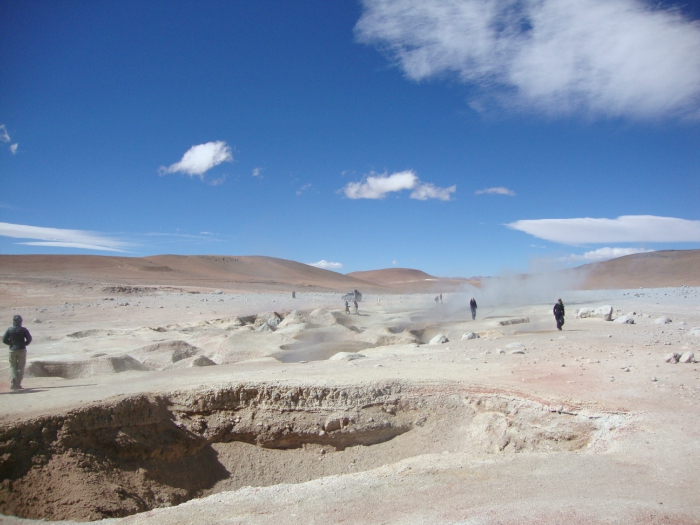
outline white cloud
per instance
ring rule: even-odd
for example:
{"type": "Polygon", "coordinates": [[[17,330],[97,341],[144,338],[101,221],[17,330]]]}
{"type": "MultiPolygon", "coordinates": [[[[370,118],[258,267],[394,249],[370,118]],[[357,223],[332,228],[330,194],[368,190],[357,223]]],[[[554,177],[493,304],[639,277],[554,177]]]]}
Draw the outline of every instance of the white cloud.
{"type": "Polygon", "coordinates": [[[193,146],[187,151],[179,162],[173,164],[168,167],[162,166],[159,170],[160,175],[177,172],[202,178],[204,173],[214,167],[224,162],[232,162],[233,160],[231,149],[224,141],[217,141],[193,146]]]}
{"type": "Polygon", "coordinates": [[[88,231],[38,227],[0,222],[0,236],[22,239],[34,239],[38,241],[22,242],[16,244],[39,246],[68,247],[103,251],[124,252],[128,243],[110,238],[102,234],[88,231]]]}
{"type": "Polygon", "coordinates": [[[262,178],[263,178],[261,172],[262,172],[262,168],[257,167],[253,169],[252,174],[253,177],[262,178]]]}
{"type": "Polygon", "coordinates": [[[700,242],[700,221],[675,218],[644,215],[636,216],[622,216],[615,219],[595,218],[521,220],[505,225],[509,227],[549,241],[567,244],[612,243],[623,242],[635,243],[646,242],[700,242]]]}
{"type": "Polygon", "coordinates": [[[343,264],[338,262],[330,262],[325,260],[321,260],[315,263],[308,263],[309,266],[311,266],[323,269],[339,269],[343,267],[343,264]]]}
{"type": "Polygon", "coordinates": [[[12,140],[11,139],[9,135],[4,124],[0,124],[0,142],[9,142],[12,140]]]}
{"type": "Polygon", "coordinates": [[[300,189],[296,191],[296,195],[299,196],[305,191],[311,188],[313,184],[309,183],[304,185],[300,188],[300,189]]]}
{"type": "Polygon", "coordinates": [[[475,195],[488,194],[495,194],[502,195],[515,196],[516,195],[514,191],[504,187],[491,187],[493,188],[488,188],[481,190],[475,191],[475,195]]]}
{"type": "Polygon", "coordinates": [[[432,183],[419,183],[409,197],[413,199],[421,200],[436,199],[444,201],[449,201],[451,198],[451,193],[456,192],[456,184],[447,188],[442,188],[434,186],[432,183]]]}
{"type": "MultiPolygon", "coordinates": [[[[410,79],[419,80],[453,74],[465,83],[479,87],[486,96],[507,107],[535,110],[550,114],[584,113],[601,116],[643,118],[670,116],[700,116],[700,25],[683,17],[678,10],[658,8],[655,3],[638,0],[362,0],[363,13],[355,28],[357,40],[384,49],[410,79]]],[[[473,107],[484,106],[488,99],[475,101],[473,107]]]]}
{"type": "Polygon", "coordinates": [[[225,174],[220,177],[219,177],[208,182],[209,185],[214,187],[218,186],[222,184],[226,181],[227,176],[225,174]]]}
{"type": "Polygon", "coordinates": [[[398,264],[397,260],[393,260],[392,263],[392,265],[396,265],[398,264]]]}
{"type": "Polygon", "coordinates": [[[10,145],[9,150],[10,148],[10,152],[14,155],[17,153],[18,147],[18,143],[13,143],[15,144],[10,145]]]}
{"type": "Polygon", "coordinates": [[[456,192],[456,185],[448,188],[441,188],[428,183],[421,182],[411,169],[389,175],[385,173],[380,175],[369,175],[363,181],[348,183],[343,189],[346,196],[351,199],[384,199],[388,193],[406,190],[413,190],[409,198],[420,200],[434,199],[445,200],[450,200],[450,194],[456,192]]]}
{"type": "Polygon", "coordinates": [[[656,251],[652,249],[609,247],[605,247],[595,250],[586,252],[582,254],[572,254],[568,256],[557,259],[563,262],[594,262],[612,259],[633,254],[653,252],[656,251]]]}

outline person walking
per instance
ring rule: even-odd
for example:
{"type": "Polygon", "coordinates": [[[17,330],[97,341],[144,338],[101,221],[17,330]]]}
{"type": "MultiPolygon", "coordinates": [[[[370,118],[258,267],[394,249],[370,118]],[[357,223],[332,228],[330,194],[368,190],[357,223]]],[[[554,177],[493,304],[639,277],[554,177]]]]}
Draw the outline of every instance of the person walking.
{"type": "Polygon", "coordinates": [[[349,304],[348,300],[345,300],[345,313],[350,315],[349,304]]]}
{"type": "Polygon", "coordinates": [[[557,325],[557,329],[561,331],[563,326],[565,322],[565,310],[561,297],[555,304],[553,308],[553,313],[556,320],[557,325]]]}
{"type": "Polygon", "coordinates": [[[475,320],[477,307],[477,302],[476,304],[475,298],[472,297],[470,301],[470,307],[472,316],[472,320],[475,320]]]}
{"type": "Polygon", "coordinates": [[[437,308],[439,305],[439,296],[436,296],[434,300],[437,308]]]}
{"type": "Polygon", "coordinates": [[[443,304],[443,297],[441,292],[439,295],[440,300],[440,304],[443,304]]]}
{"type": "Polygon", "coordinates": [[[23,379],[24,371],[26,363],[26,348],[32,341],[31,335],[27,329],[21,325],[23,320],[20,315],[13,316],[13,326],[7,329],[2,339],[3,343],[9,346],[9,354],[11,387],[12,390],[18,390],[22,389],[21,383],[23,379]]]}
{"type": "Polygon", "coordinates": [[[359,308],[357,300],[356,300],[352,303],[354,303],[354,311],[355,315],[359,315],[359,308]]]}

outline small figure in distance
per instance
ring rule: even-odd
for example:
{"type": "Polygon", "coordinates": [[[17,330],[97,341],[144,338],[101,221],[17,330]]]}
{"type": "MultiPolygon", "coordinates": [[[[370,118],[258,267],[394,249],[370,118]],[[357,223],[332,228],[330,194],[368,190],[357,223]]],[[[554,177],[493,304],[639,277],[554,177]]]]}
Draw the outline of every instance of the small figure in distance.
{"type": "Polygon", "coordinates": [[[470,301],[470,307],[472,316],[472,320],[475,320],[477,307],[477,302],[476,304],[475,298],[472,297],[470,301]]]}
{"type": "Polygon", "coordinates": [[[2,340],[4,344],[9,345],[9,358],[10,366],[11,390],[18,390],[22,389],[21,383],[23,379],[27,353],[26,346],[32,342],[32,337],[28,330],[22,326],[23,318],[19,315],[13,316],[13,326],[7,329],[2,340]]]}
{"type": "Polygon", "coordinates": [[[355,315],[359,315],[359,307],[356,299],[353,303],[354,303],[354,311],[355,315]]]}
{"type": "Polygon", "coordinates": [[[441,292],[439,295],[440,300],[440,304],[443,304],[443,297],[441,292]]]}
{"type": "Polygon", "coordinates": [[[345,313],[349,314],[350,312],[349,308],[349,304],[348,300],[345,300],[345,313]]]}
{"type": "Polygon", "coordinates": [[[553,313],[555,317],[557,325],[557,330],[562,330],[562,326],[564,325],[565,321],[565,309],[561,297],[555,304],[553,308],[553,313]]]}
{"type": "Polygon", "coordinates": [[[439,296],[436,296],[434,300],[437,308],[439,305],[439,296]]]}

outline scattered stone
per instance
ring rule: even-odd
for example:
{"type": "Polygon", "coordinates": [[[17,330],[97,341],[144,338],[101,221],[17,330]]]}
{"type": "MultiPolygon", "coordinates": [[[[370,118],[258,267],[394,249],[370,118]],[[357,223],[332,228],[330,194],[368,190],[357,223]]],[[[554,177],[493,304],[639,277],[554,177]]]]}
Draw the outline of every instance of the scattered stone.
{"type": "Polygon", "coordinates": [[[260,332],[274,332],[274,330],[271,325],[267,322],[265,322],[259,326],[255,329],[255,331],[260,332]]]}
{"type": "Polygon", "coordinates": [[[670,318],[666,317],[660,317],[656,319],[655,318],[654,322],[656,325],[660,325],[667,324],[671,323],[672,321],[670,318]]]}
{"type": "Polygon", "coordinates": [[[207,357],[203,355],[199,355],[194,358],[191,363],[192,368],[193,367],[197,367],[212,366],[216,365],[216,363],[207,357]]]}
{"type": "Polygon", "coordinates": [[[498,349],[497,352],[499,354],[506,354],[506,351],[503,349],[498,349]]]}
{"type": "Polygon", "coordinates": [[[217,290],[212,293],[218,295],[224,294],[223,293],[223,291],[221,290],[217,290]]]}
{"type": "Polygon", "coordinates": [[[501,326],[505,326],[517,324],[528,323],[530,322],[529,317],[524,317],[520,318],[514,318],[498,322],[501,326]]]}
{"type": "Polygon", "coordinates": [[[680,357],[680,354],[674,352],[668,354],[664,357],[665,362],[675,364],[676,362],[677,364],[680,357]]]}
{"type": "Polygon", "coordinates": [[[430,340],[429,344],[443,344],[449,342],[448,338],[443,334],[439,334],[435,336],[430,340]]]}
{"type": "Polygon", "coordinates": [[[338,352],[329,359],[333,361],[341,361],[339,360],[349,361],[361,359],[367,357],[364,355],[359,353],[345,352],[338,352]]]}
{"type": "Polygon", "coordinates": [[[606,321],[611,321],[613,312],[613,308],[609,305],[606,305],[595,308],[583,308],[579,309],[576,315],[577,318],[600,318],[606,321]]]}
{"type": "Polygon", "coordinates": [[[619,317],[614,320],[615,323],[624,324],[635,324],[635,322],[633,318],[629,316],[625,315],[619,317]]]}
{"type": "Polygon", "coordinates": [[[687,351],[682,354],[678,360],[679,363],[685,363],[683,364],[692,363],[694,360],[694,353],[690,351],[687,351]]]}
{"type": "Polygon", "coordinates": [[[463,340],[467,340],[476,339],[480,337],[478,334],[471,332],[466,332],[468,333],[464,333],[461,338],[463,340]]]}
{"type": "Polygon", "coordinates": [[[652,377],[651,380],[652,382],[656,382],[659,380],[655,377],[652,377]]]}
{"type": "Polygon", "coordinates": [[[34,318],[33,321],[35,323],[42,323],[42,321],[38,318],[34,318]]]}
{"type": "Polygon", "coordinates": [[[524,349],[520,348],[519,349],[515,349],[510,351],[510,354],[525,354],[524,349]]]}

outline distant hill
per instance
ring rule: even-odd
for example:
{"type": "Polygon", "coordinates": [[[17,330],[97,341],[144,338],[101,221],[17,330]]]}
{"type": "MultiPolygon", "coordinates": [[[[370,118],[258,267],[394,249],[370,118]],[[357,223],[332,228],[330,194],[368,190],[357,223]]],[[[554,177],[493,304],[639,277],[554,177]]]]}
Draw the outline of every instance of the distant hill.
{"type": "Polygon", "coordinates": [[[378,270],[351,272],[347,276],[363,280],[402,292],[417,293],[441,293],[454,292],[469,285],[479,287],[481,281],[458,278],[443,278],[430,275],[420,270],[405,268],[387,268],[378,270]]]}
{"type": "Polygon", "coordinates": [[[668,250],[635,254],[601,262],[593,263],[563,271],[571,274],[574,279],[581,283],[580,288],[587,289],[613,289],[646,287],[650,288],[659,287],[667,287],[684,285],[691,286],[700,286],[700,250],[668,250]]]}
{"type": "Polygon", "coordinates": [[[30,278],[66,281],[142,285],[163,285],[226,288],[231,287],[240,290],[304,290],[313,289],[345,292],[356,289],[372,292],[388,291],[377,285],[338,273],[283,259],[260,256],[196,256],[160,255],[141,258],[87,255],[0,255],[0,277],[13,279],[30,278]]]}

